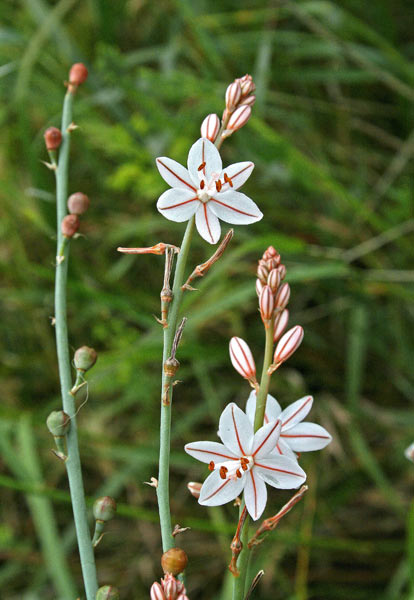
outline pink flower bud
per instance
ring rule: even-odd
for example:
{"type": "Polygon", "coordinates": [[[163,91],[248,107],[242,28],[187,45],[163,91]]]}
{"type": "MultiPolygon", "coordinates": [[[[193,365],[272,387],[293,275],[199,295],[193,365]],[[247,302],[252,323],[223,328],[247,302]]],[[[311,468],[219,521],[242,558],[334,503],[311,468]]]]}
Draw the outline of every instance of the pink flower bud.
{"type": "Polygon", "coordinates": [[[60,145],[62,140],[62,136],[61,132],[58,128],[54,127],[50,127],[44,132],[44,137],[47,150],[50,151],[58,149],[60,145]]]}
{"type": "Polygon", "coordinates": [[[275,306],[280,309],[284,309],[287,305],[289,301],[290,295],[290,288],[289,284],[285,282],[279,288],[276,294],[275,299],[275,306]]]}
{"type": "Polygon", "coordinates": [[[80,85],[85,82],[88,76],[88,70],[83,63],[76,63],[72,65],[69,74],[69,84],[76,86],[80,85]]]}
{"type": "Polygon", "coordinates": [[[252,95],[251,95],[240,101],[240,105],[244,106],[246,105],[252,107],[254,104],[256,100],[256,97],[252,95]]]}
{"type": "Polygon", "coordinates": [[[150,596],[151,600],[166,600],[166,597],[164,593],[160,583],[156,582],[155,581],[151,587],[150,594],[150,596]]]}
{"type": "Polygon", "coordinates": [[[274,247],[273,246],[269,246],[263,254],[263,259],[266,260],[273,257],[278,256],[278,254],[274,247]]]}
{"type": "Polygon", "coordinates": [[[275,294],[280,284],[280,275],[277,269],[272,269],[269,274],[267,279],[267,283],[270,287],[272,290],[275,294]]]}
{"type": "Polygon", "coordinates": [[[236,337],[231,338],[229,346],[231,362],[236,371],[243,377],[247,379],[255,379],[256,371],[255,363],[251,352],[246,342],[243,339],[236,337]]]}
{"type": "Polygon", "coordinates": [[[265,285],[262,290],[259,300],[259,305],[262,319],[264,322],[268,321],[272,318],[274,307],[274,299],[272,290],[269,285],[265,285]]]}
{"type": "Polygon", "coordinates": [[[298,348],[303,340],[304,332],[302,327],[297,325],[291,329],[286,332],[279,341],[276,347],[274,355],[274,363],[278,365],[286,361],[298,348]]]}
{"type": "Polygon", "coordinates": [[[262,285],[266,285],[268,276],[268,270],[264,265],[259,263],[259,265],[257,271],[257,276],[259,280],[264,284],[262,285]]]}
{"type": "Polygon", "coordinates": [[[281,279],[282,281],[285,277],[286,275],[286,269],[285,265],[281,264],[277,267],[277,268],[280,274],[281,279]]]}
{"type": "Polygon", "coordinates": [[[240,83],[243,97],[244,96],[246,96],[250,94],[255,91],[256,87],[251,76],[247,74],[242,78],[241,77],[240,83]]]}
{"type": "Polygon", "coordinates": [[[197,499],[199,498],[202,485],[201,483],[197,482],[189,482],[188,484],[187,482],[187,487],[190,493],[197,499]]]}
{"type": "Polygon", "coordinates": [[[184,594],[180,594],[177,598],[177,600],[189,600],[188,596],[184,594]]]}
{"type": "Polygon", "coordinates": [[[235,109],[239,102],[242,93],[240,83],[236,80],[228,86],[225,96],[226,105],[227,111],[231,112],[235,109]]]}
{"type": "Polygon", "coordinates": [[[274,342],[275,342],[280,338],[287,326],[289,318],[289,312],[286,308],[283,311],[278,314],[275,320],[274,327],[274,342]]]}
{"type": "Polygon", "coordinates": [[[177,582],[175,578],[169,578],[164,584],[163,589],[166,600],[176,600],[177,594],[177,582]]]}
{"type": "Polygon", "coordinates": [[[260,279],[256,279],[256,292],[258,297],[260,297],[260,294],[264,286],[264,285],[260,279]]]}
{"type": "Polygon", "coordinates": [[[203,121],[201,127],[201,137],[209,140],[214,143],[220,128],[220,122],[219,118],[217,114],[209,114],[203,121]]]}
{"type": "Polygon", "coordinates": [[[230,117],[227,125],[227,129],[233,132],[239,129],[245,125],[249,119],[251,115],[251,107],[249,106],[243,105],[238,107],[230,117]]]}

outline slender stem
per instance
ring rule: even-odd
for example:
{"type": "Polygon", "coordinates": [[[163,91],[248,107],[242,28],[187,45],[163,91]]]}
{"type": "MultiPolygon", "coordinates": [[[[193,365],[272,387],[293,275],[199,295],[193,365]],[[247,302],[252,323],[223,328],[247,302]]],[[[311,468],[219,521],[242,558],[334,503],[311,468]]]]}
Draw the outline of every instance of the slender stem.
{"type": "Polygon", "coordinates": [[[65,463],[67,471],[79,551],[85,589],[87,600],[94,600],[98,589],[95,562],[90,533],[88,525],[77,433],[75,397],[71,394],[72,382],[68,341],[66,299],[67,277],[69,250],[69,243],[63,244],[63,236],[61,232],[61,223],[66,213],[66,203],[68,192],[68,173],[70,138],[69,126],[72,120],[73,93],[67,92],[64,100],[61,129],[62,133],[62,142],[60,150],[58,166],[55,172],[56,176],[57,200],[57,255],[63,252],[56,264],[55,297],[55,322],[56,340],[63,409],[71,419],[71,425],[67,438],[67,459],[65,463]]]}
{"type": "MultiPolygon", "coordinates": [[[[256,408],[254,426],[255,433],[259,428],[263,426],[266,403],[270,381],[270,376],[268,373],[268,369],[272,362],[274,341],[273,343],[273,324],[266,329],[265,350],[261,379],[259,389],[256,396],[256,408]]],[[[249,531],[249,518],[247,516],[241,539],[243,546],[237,565],[240,573],[239,577],[234,579],[233,596],[233,600],[244,600],[246,592],[246,581],[250,554],[247,546],[249,531]]]]}
{"type": "MultiPolygon", "coordinates": [[[[168,386],[167,394],[165,398],[165,386],[168,382],[163,368],[162,374],[161,405],[160,444],[158,484],[157,491],[163,550],[165,552],[176,545],[172,533],[169,494],[169,467],[170,451],[172,386],[168,386]]],[[[164,331],[163,365],[170,355],[177,326],[178,317],[183,291],[181,287],[184,282],[185,270],[191,241],[194,229],[195,217],[191,217],[188,223],[177,260],[172,291],[173,296],[167,320],[168,324],[164,331]]]]}

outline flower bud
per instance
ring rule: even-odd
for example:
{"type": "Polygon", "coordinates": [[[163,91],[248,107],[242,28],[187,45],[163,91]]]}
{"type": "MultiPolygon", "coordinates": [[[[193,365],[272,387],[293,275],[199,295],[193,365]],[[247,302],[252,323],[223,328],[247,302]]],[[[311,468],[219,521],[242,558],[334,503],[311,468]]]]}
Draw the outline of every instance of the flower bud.
{"type": "Polygon", "coordinates": [[[281,264],[277,267],[277,268],[280,274],[281,281],[282,280],[285,278],[286,274],[286,269],[285,265],[281,264]]]}
{"type": "Polygon", "coordinates": [[[150,599],[153,600],[166,600],[166,596],[165,595],[162,587],[160,583],[156,582],[155,581],[151,587],[150,594],[150,599]]]}
{"type": "Polygon", "coordinates": [[[168,578],[168,579],[164,584],[163,588],[166,599],[167,600],[176,600],[177,594],[177,581],[176,579],[172,577],[173,578],[168,578]]]}
{"type": "Polygon", "coordinates": [[[220,122],[219,118],[217,114],[209,114],[203,121],[201,125],[201,137],[209,140],[214,143],[220,128],[220,122]]]}
{"type": "Polygon", "coordinates": [[[163,569],[164,573],[170,573],[174,575],[177,575],[185,570],[188,560],[187,556],[184,550],[180,548],[176,547],[169,550],[162,555],[161,561],[161,565],[163,569]]]}
{"type": "Polygon", "coordinates": [[[279,287],[280,283],[280,275],[278,271],[276,271],[278,270],[273,268],[269,273],[267,280],[267,284],[269,285],[272,290],[273,293],[277,293],[276,292],[279,287]]]}
{"type": "Polygon", "coordinates": [[[87,195],[80,192],[77,192],[70,195],[67,202],[68,209],[71,214],[80,215],[86,212],[89,207],[90,201],[87,195]]]}
{"type": "Polygon", "coordinates": [[[298,348],[303,340],[304,332],[302,327],[297,325],[291,329],[286,332],[281,338],[278,343],[275,350],[274,357],[274,363],[278,365],[286,361],[298,348]]]}
{"type": "Polygon", "coordinates": [[[244,96],[246,96],[250,94],[255,91],[256,87],[251,76],[247,74],[245,76],[240,79],[240,83],[243,97],[244,96]]]}
{"type": "Polygon", "coordinates": [[[242,93],[240,83],[236,80],[228,86],[225,95],[226,107],[229,112],[231,112],[235,109],[239,102],[242,93]]]}
{"type": "Polygon", "coordinates": [[[260,297],[260,294],[264,286],[264,285],[260,279],[256,279],[256,292],[258,297],[260,297]]]}
{"type": "Polygon", "coordinates": [[[200,495],[202,484],[198,482],[187,482],[187,487],[190,493],[197,499],[201,496],[200,495]]]}
{"type": "Polygon", "coordinates": [[[230,130],[231,132],[235,131],[239,129],[245,125],[249,119],[251,115],[251,106],[242,105],[237,108],[230,117],[227,126],[227,130],[230,130]]]}
{"type": "Polygon", "coordinates": [[[275,299],[275,307],[279,308],[280,309],[284,309],[287,305],[289,301],[291,290],[290,292],[290,287],[288,283],[284,282],[279,288],[276,294],[275,299]]]}
{"type": "Polygon", "coordinates": [[[80,223],[78,216],[70,214],[71,215],[66,215],[63,219],[61,223],[61,231],[64,236],[70,239],[77,231],[79,229],[80,223]]]}
{"type": "Polygon", "coordinates": [[[47,418],[46,423],[49,430],[51,434],[55,437],[61,437],[65,435],[69,431],[70,427],[70,417],[65,412],[61,410],[62,411],[55,411],[51,412],[47,418]]]}
{"type": "Polygon", "coordinates": [[[273,246],[269,246],[265,251],[263,254],[263,259],[265,260],[269,260],[267,259],[272,258],[278,256],[278,254],[274,247],[273,246]]]}
{"type": "Polygon", "coordinates": [[[120,595],[118,589],[112,586],[107,585],[99,588],[96,594],[96,600],[118,600],[120,599],[120,595]]]}
{"type": "Polygon", "coordinates": [[[88,76],[88,70],[83,63],[76,63],[72,65],[69,74],[69,84],[73,86],[78,86],[85,82],[88,76]]]}
{"type": "Polygon", "coordinates": [[[177,598],[177,600],[189,600],[188,596],[185,594],[180,594],[177,598]]]}
{"type": "Polygon", "coordinates": [[[287,326],[289,318],[289,310],[285,309],[282,311],[276,316],[274,326],[274,342],[275,342],[280,338],[287,326]]]}
{"type": "Polygon", "coordinates": [[[272,290],[269,285],[265,285],[262,290],[259,300],[259,305],[261,316],[263,322],[268,322],[272,318],[274,307],[274,298],[272,290]]]}
{"type": "Polygon", "coordinates": [[[250,349],[245,341],[238,337],[231,338],[229,346],[231,362],[236,371],[243,377],[247,379],[254,379],[256,374],[256,369],[254,360],[250,349]]]}
{"type": "Polygon", "coordinates": [[[82,346],[75,351],[74,358],[74,363],[76,370],[87,371],[93,367],[96,362],[97,358],[97,353],[93,348],[86,346],[82,346]]]}
{"type": "Polygon", "coordinates": [[[252,107],[254,104],[256,100],[256,97],[252,95],[247,97],[246,98],[241,100],[240,103],[241,106],[245,106],[246,105],[252,107]]]}
{"type": "Polygon", "coordinates": [[[54,127],[49,127],[44,134],[44,138],[47,150],[50,151],[58,149],[60,145],[62,140],[62,136],[61,132],[58,128],[54,127]]]}
{"type": "Polygon", "coordinates": [[[267,280],[269,272],[268,271],[267,267],[262,264],[259,263],[259,265],[257,269],[257,276],[260,281],[265,285],[267,284],[267,280]]]}
{"type": "Polygon", "coordinates": [[[106,522],[111,520],[115,515],[117,507],[116,502],[112,497],[106,496],[98,498],[94,503],[93,508],[93,513],[95,520],[106,522]]]}

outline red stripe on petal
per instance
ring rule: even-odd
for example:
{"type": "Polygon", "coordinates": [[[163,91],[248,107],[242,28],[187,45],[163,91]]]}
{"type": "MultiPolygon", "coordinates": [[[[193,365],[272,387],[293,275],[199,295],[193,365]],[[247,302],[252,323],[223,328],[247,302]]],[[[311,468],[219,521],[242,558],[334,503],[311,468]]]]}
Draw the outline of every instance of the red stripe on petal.
{"type": "Polygon", "coordinates": [[[312,400],[312,396],[309,396],[303,404],[303,405],[300,406],[297,411],[290,416],[286,421],[282,423],[282,427],[285,427],[288,422],[293,418],[312,400]]]}
{"type": "Polygon", "coordinates": [[[232,406],[232,417],[236,435],[238,445],[239,445],[240,450],[245,457],[245,453],[246,454],[242,446],[239,435],[235,419],[234,414],[234,409],[232,406]]]}
{"type": "Polygon", "coordinates": [[[304,477],[300,474],[299,474],[285,470],[272,467],[255,462],[255,466],[258,467],[276,472],[292,475],[299,477],[304,477]]]}
{"type": "Polygon", "coordinates": [[[230,456],[229,456],[219,453],[213,451],[196,449],[197,448],[192,448],[187,446],[186,449],[195,452],[200,452],[210,454],[224,458],[231,460],[238,460],[240,459],[230,456]]]}
{"type": "Polygon", "coordinates": [[[253,486],[254,494],[255,513],[255,518],[257,515],[257,491],[256,484],[253,473],[251,470],[249,473],[251,477],[253,486]]]}
{"type": "Polygon", "coordinates": [[[203,503],[204,502],[208,500],[214,496],[226,486],[231,480],[229,479],[227,480],[225,480],[223,484],[216,490],[206,498],[203,499],[203,503]]]}
{"type": "Polygon", "coordinates": [[[168,171],[175,177],[184,184],[195,192],[196,192],[196,188],[183,179],[179,176],[170,168],[166,165],[159,159],[156,160],[168,171]]]}
{"type": "Polygon", "coordinates": [[[203,206],[204,211],[204,215],[208,231],[209,234],[212,241],[213,243],[214,241],[214,239],[211,232],[210,225],[208,220],[207,211],[207,206],[205,203],[203,206]]]}
{"type": "Polygon", "coordinates": [[[215,202],[229,209],[233,210],[233,211],[243,215],[255,218],[258,216],[253,214],[252,214],[242,211],[231,206],[223,202],[218,200],[214,197],[212,197],[210,201],[213,202],[215,202]]]}
{"type": "Polygon", "coordinates": [[[231,180],[232,180],[251,167],[252,163],[251,163],[245,167],[238,172],[234,175],[228,178],[231,180]]]}
{"type": "Polygon", "coordinates": [[[254,457],[259,451],[267,441],[269,438],[273,433],[278,426],[279,424],[279,419],[275,424],[274,426],[266,437],[260,445],[253,454],[252,456],[254,457]]]}
{"type": "Polygon", "coordinates": [[[330,436],[316,435],[309,435],[305,434],[295,435],[290,435],[284,434],[280,436],[286,438],[309,438],[326,439],[330,439],[330,436]]]}
{"type": "Polygon", "coordinates": [[[171,209],[187,204],[196,200],[199,200],[196,197],[191,199],[174,205],[166,207],[161,208],[160,210],[167,210],[171,209]]]}

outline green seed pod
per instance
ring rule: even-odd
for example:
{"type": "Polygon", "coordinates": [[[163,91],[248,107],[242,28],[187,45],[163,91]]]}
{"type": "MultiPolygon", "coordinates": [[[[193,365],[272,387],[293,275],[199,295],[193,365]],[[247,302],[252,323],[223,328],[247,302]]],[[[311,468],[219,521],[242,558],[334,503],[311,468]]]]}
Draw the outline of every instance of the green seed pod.
{"type": "Polygon", "coordinates": [[[170,573],[175,576],[184,571],[188,562],[188,558],[184,550],[180,548],[176,547],[169,550],[162,555],[161,561],[161,565],[163,569],[164,573],[170,573]]]}
{"type": "Polygon", "coordinates": [[[93,508],[93,512],[95,520],[106,522],[112,519],[115,515],[117,506],[115,501],[112,497],[106,496],[97,499],[94,503],[93,508]]]}
{"type": "Polygon", "coordinates": [[[118,589],[112,586],[107,585],[99,588],[96,594],[96,600],[118,600],[120,599],[120,595],[118,589]]]}
{"type": "Polygon", "coordinates": [[[46,422],[48,428],[51,434],[55,437],[61,437],[65,435],[69,431],[70,425],[70,417],[63,411],[53,411],[48,415],[46,422]]]}
{"type": "Polygon", "coordinates": [[[86,371],[93,367],[96,362],[97,358],[97,352],[92,348],[87,346],[83,346],[76,350],[74,357],[74,363],[77,370],[86,371]]]}

